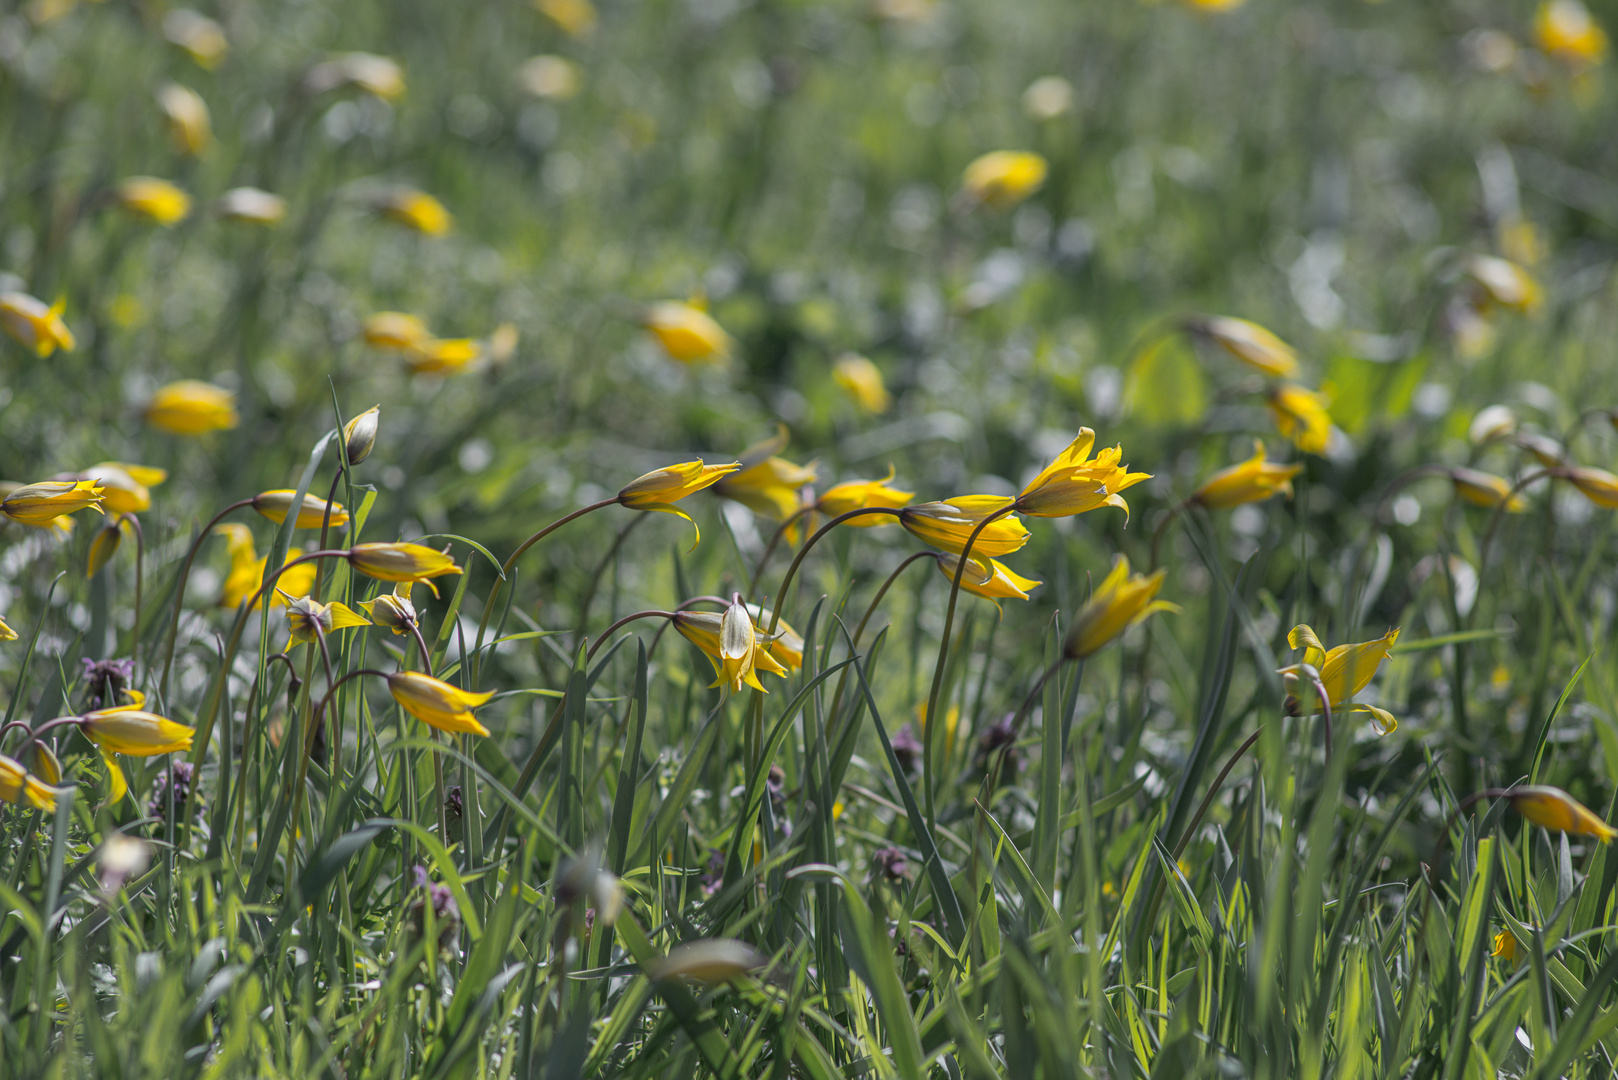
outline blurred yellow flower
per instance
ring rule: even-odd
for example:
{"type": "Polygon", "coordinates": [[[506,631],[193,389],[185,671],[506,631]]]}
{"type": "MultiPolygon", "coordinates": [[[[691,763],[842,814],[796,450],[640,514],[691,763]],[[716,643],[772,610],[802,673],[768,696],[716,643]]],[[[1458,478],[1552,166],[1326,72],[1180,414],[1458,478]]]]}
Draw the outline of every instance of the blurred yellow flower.
{"type": "Polygon", "coordinates": [[[365,342],[376,347],[401,350],[412,349],[431,341],[433,337],[424,320],[412,314],[393,311],[385,311],[372,314],[364,322],[362,331],[365,342]]]}
{"type": "Polygon", "coordinates": [[[1569,480],[1593,503],[1606,509],[1618,509],[1618,475],[1598,468],[1579,466],[1565,468],[1560,475],[1569,480]]]}
{"type": "Polygon", "coordinates": [[[1456,496],[1473,505],[1491,509],[1499,507],[1503,504],[1506,512],[1519,513],[1527,509],[1526,501],[1521,494],[1512,492],[1512,485],[1505,479],[1494,475],[1463,467],[1455,467],[1449,470],[1456,496]]]}
{"type": "Polygon", "coordinates": [[[305,596],[290,600],[286,605],[286,613],[290,630],[289,645],[300,643],[316,643],[318,637],[341,629],[371,625],[368,620],[340,602],[322,603],[305,596]]]}
{"type": "Polygon", "coordinates": [[[1278,494],[1291,497],[1293,493],[1291,481],[1303,469],[1302,465],[1281,465],[1266,461],[1264,443],[1254,440],[1254,457],[1216,473],[1203,482],[1189,499],[1209,509],[1221,509],[1268,499],[1278,494]]]}
{"type": "Polygon", "coordinates": [[[1129,507],[1119,492],[1150,478],[1150,474],[1129,472],[1127,466],[1120,466],[1121,446],[1104,449],[1092,459],[1089,455],[1095,441],[1095,434],[1090,428],[1081,428],[1076,438],[1022,490],[1015,503],[1018,512],[1031,516],[1052,518],[1077,515],[1105,506],[1121,508],[1128,518],[1129,507]]]}
{"type": "Polygon", "coordinates": [[[786,446],[787,438],[784,428],[779,434],[747,448],[741,456],[739,470],[721,477],[712,487],[715,493],[738,502],[763,515],[784,519],[802,507],[799,490],[813,482],[818,475],[816,462],[801,466],[776,455],[786,446]]]}
{"type": "Polygon", "coordinates": [[[1519,814],[1532,823],[1546,829],[1563,831],[1571,835],[1592,836],[1605,844],[1618,835],[1618,831],[1566,792],[1556,787],[1535,785],[1516,787],[1508,790],[1504,795],[1519,814]]]}
{"type": "Polygon", "coordinates": [[[385,627],[398,636],[409,635],[418,622],[418,615],[411,598],[414,582],[398,582],[392,593],[381,594],[370,600],[360,602],[360,607],[364,609],[374,624],[385,627]]]}
{"type": "Polygon", "coordinates": [[[494,695],[494,691],[475,693],[462,690],[450,684],[419,672],[399,671],[386,676],[390,693],[405,711],[430,726],[441,731],[489,736],[489,730],[476,719],[473,710],[487,703],[494,695]]]}
{"type": "MultiPolygon", "coordinates": [[[[296,491],[289,489],[277,489],[260,493],[252,498],[252,508],[266,518],[278,524],[283,523],[292,509],[296,491]]],[[[320,528],[327,517],[327,502],[315,495],[305,494],[297,513],[295,527],[305,529],[320,528]]],[[[332,501],[330,505],[330,525],[335,526],[347,525],[349,515],[341,504],[332,501]]]]}
{"type": "Polygon", "coordinates": [[[845,353],[836,360],[833,370],[833,378],[837,385],[847,392],[861,410],[872,415],[885,413],[891,406],[892,398],[885,386],[881,371],[868,358],[852,353],[845,353]]]}
{"type": "Polygon", "coordinates": [[[17,640],[18,636],[15,630],[6,623],[3,617],[0,617],[0,641],[10,641],[17,640]]]}
{"type": "Polygon", "coordinates": [[[1536,432],[1521,431],[1516,433],[1515,440],[1518,446],[1527,451],[1545,468],[1562,468],[1570,465],[1571,461],[1561,443],[1552,438],[1536,432]]]}
{"type": "Polygon", "coordinates": [[[517,326],[510,322],[504,322],[497,325],[481,348],[491,364],[498,365],[505,363],[515,354],[520,340],[520,335],[517,326]]]}
{"type": "Polygon", "coordinates": [[[1048,169],[1046,159],[1036,153],[1000,150],[984,154],[970,163],[962,173],[962,189],[972,201],[997,209],[1006,209],[1021,203],[1043,185],[1048,169]]]}
{"type": "Polygon", "coordinates": [[[1025,89],[1021,100],[1024,113],[1031,119],[1041,122],[1053,120],[1070,112],[1074,103],[1075,93],[1071,82],[1059,76],[1045,76],[1035,80],[1025,89]]]}
{"type": "MultiPolygon", "coordinates": [[[[1043,583],[1022,577],[997,560],[988,559],[986,564],[973,557],[961,579],[961,589],[976,595],[997,602],[1002,599],[1029,600],[1028,591],[1043,583]]],[[[940,570],[945,577],[953,581],[959,565],[959,557],[952,554],[942,553],[935,556],[940,570]]]]}
{"type": "Polygon", "coordinates": [[[15,488],[0,501],[0,514],[17,522],[34,527],[50,527],[56,518],[87,508],[102,512],[101,504],[103,500],[102,487],[92,479],[72,481],[46,481],[15,488]]]}
{"type": "MultiPolygon", "coordinates": [[[[1388,712],[1374,706],[1351,704],[1352,698],[1366,688],[1398,639],[1400,628],[1391,628],[1380,638],[1360,643],[1339,645],[1328,651],[1310,626],[1301,623],[1288,634],[1289,646],[1305,651],[1301,661],[1278,670],[1287,691],[1284,709],[1288,715],[1299,716],[1302,707],[1299,690],[1318,696],[1318,691],[1304,681],[1308,676],[1304,666],[1314,669],[1333,713],[1348,712],[1370,713],[1383,735],[1392,732],[1398,726],[1395,718],[1388,712]]],[[[1316,700],[1314,711],[1322,711],[1321,703],[1316,700]]]]}
{"type": "Polygon", "coordinates": [[[1325,395],[1294,384],[1283,384],[1270,390],[1267,396],[1267,404],[1280,433],[1291,440],[1300,451],[1319,455],[1325,452],[1330,440],[1331,421],[1327,408],[1330,399],[1325,395]]]}
{"type": "Polygon", "coordinates": [[[228,51],[228,41],[221,25],[216,21],[190,9],[176,8],[164,15],[162,26],[165,38],[188,53],[199,66],[210,70],[217,66],[228,51]]]}
{"type": "Polygon", "coordinates": [[[158,429],[179,435],[198,436],[217,430],[228,430],[237,426],[239,418],[235,408],[235,394],[217,386],[197,380],[185,379],[164,386],[154,396],[145,413],[147,422],[158,429]]]}
{"type": "MultiPolygon", "coordinates": [[[[896,474],[891,463],[887,476],[880,480],[861,480],[847,481],[833,486],[818,498],[816,506],[821,513],[834,517],[856,509],[875,507],[901,508],[910,502],[915,494],[888,486],[896,474]]],[[[858,527],[874,527],[893,523],[893,519],[886,516],[871,515],[853,519],[845,524],[858,527]]]]}
{"type": "Polygon", "coordinates": [[[1577,70],[1598,64],[1605,58],[1609,45],[1608,35],[1580,0],[1544,0],[1537,9],[1533,24],[1533,35],[1536,43],[1543,51],[1568,66],[1577,70]]]}
{"type": "Polygon", "coordinates": [[[1285,378],[1295,375],[1298,369],[1297,351],[1263,326],[1245,319],[1225,316],[1199,316],[1188,319],[1182,324],[1187,332],[1218,345],[1232,356],[1266,375],[1285,378]]]}
{"type": "MultiPolygon", "coordinates": [[[[904,508],[898,518],[905,529],[928,545],[959,555],[973,531],[989,516],[1012,505],[1010,497],[977,495],[919,504],[904,508]]],[[[1029,531],[1016,517],[1010,515],[998,518],[985,527],[974,542],[971,558],[976,561],[1004,556],[1021,549],[1029,539],[1029,531]]]]}
{"type": "Polygon", "coordinates": [[[1128,629],[1156,612],[1177,612],[1181,609],[1171,602],[1155,600],[1166,573],[1162,568],[1148,576],[1130,573],[1129,559],[1120,555],[1115,557],[1111,571],[1076,614],[1064,646],[1064,655],[1070,659],[1084,659],[1092,655],[1128,629]]]}
{"type": "Polygon", "coordinates": [[[1490,955],[1495,958],[1515,962],[1517,949],[1517,943],[1510,929],[1505,929],[1496,934],[1493,940],[1493,947],[1490,955]]]}
{"type": "Polygon", "coordinates": [[[577,63],[560,56],[546,54],[532,57],[519,68],[517,76],[518,85],[527,93],[536,98],[554,100],[567,100],[576,96],[582,83],[581,70],[577,63]]]}
{"type": "Polygon", "coordinates": [[[571,37],[583,37],[592,31],[597,21],[597,12],[591,0],[533,0],[536,9],[551,20],[571,37]]]}
{"type": "Polygon", "coordinates": [[[482,350],[480,343],[472,339],[442,339],[432,338],[406,350],[405,358],[413,374],[451,374],[466,370],[470,364],[481,356],[482,350]]]}
{"type": "Polygon", "coordinates": [[[171,226],[182,220],[189,214],[191,203],[190,195],[168,181],[146,176],[137,176],[125,179],[117,186],[116,197],[120,205],[131,212],[165,226],[171,226]]]}
{"type": "Polygon", "coordinates": [[[397,62],[389,58],[364,52],[353,52],[336,56],[311,68],[304,77],[303,86],[309,93],[317,94],[344,87],[356,87],[384,100],[390,101],[402,96],[406,88],[403,70],[397,62]]]}
{"type": "Polygon", "coordinates": [[[652,334],[670,357],[685,364],[723,361],[730,356],[731,339],[699,303],[663,301],[648,306],[642,317],[642,326],[652,334]]]}
{"type": "Polygon", "coordinates": [[[150,489],[163,483],[168,475],[165,469],[122,462],[102,462],[73,474],[62,476],[56,479],[98,479],[104,487],[103,508],[114,513],[141,513],[150,508],[150,489]]]}
{"type": "Polygon", "coordinates": [[[55,304],[48,305],[34,297],[20,292],[0,292],[0,325],[7,334],[41,358],[47,358],[58,348],[70,351],[76,346],[75,338],[62,319],[65,308],[65,299],[58,299],[55,304]]]}
{"type": "Polygon", "coordinates": [[[453,222],[452,216],[442,203],[430,195],[415,188],[399,187],[380,196],[377,201],[377,209],[386,217],[426,235],[439,236],[449,233],[453,222]]]}
{"type": "Polygon", "coordinates": [[[19,761],[0,753],[0,801],[15,804],[23,800],[36,809],[44,811],[55,810],[55,794],[49,785],[27,771],[19,761]]]}
{"type": "Polygon", "coordinates": [[[168,124],[170,137],[177,152],[196,157],[212,143],[209,110],[203,98],[193,90],[173,82],[161,86],[156,93],[156,100],[168,124]]]}
{"type": "Polygon", "coordinates": [[[274,225],[283,221],[287,209],[285,200],[278,196],[254,187],[237,187],[227,191],[215,202],[215,211],[223,219],[263,225],[274,225]]]}
{"type": "Polygon", "coordinates": [[[1223,12],[1233,10],[1243,5],[1247,0],[1181,0],[1188,6],[1199,11],[1214,12],[1223,12]]]}
{"type": "MultiPolygon", "coordinates": [[[[238,523],[226,523],[217,527],[217,532],[227,540],[231,564],[222,588],[218,606],[234,609],[258,590],[263,581],[268,557],[257,556],[251,530],[238,523]]],[[[295,598],[307,595],[312,591],[318,571],[317,565],[311,562],[293,567],[280,575],[271,596],[271,606],[283,606],[287,597],[295,598]]],[[[302,548],[290,547],[283,564],[293,562],[303,554],[302,548]]]]}
{"type": "Polygon", "coordinates": [[[1480,289],[1487,302],[1482,307],[1493,305],[1524,313],[1531,313],[1539,308],[1543,301],[1542,291],[1532,276],[1520,265],[1497,256],[1473,255],[1465,263],[1465,273],[1480,289]]]}
{"type": "Polygon", "coordinates": [[[370,542],[356,545],[348,550],[346,558],[353,567],[368,576],[390,582],[425,582],[437,597],[438,593],[436,586],[430,579],[446,575],[460,575],[464,570],[457,566],[446,550],[441,552],[420,544],[404,542],[370,542]]]}

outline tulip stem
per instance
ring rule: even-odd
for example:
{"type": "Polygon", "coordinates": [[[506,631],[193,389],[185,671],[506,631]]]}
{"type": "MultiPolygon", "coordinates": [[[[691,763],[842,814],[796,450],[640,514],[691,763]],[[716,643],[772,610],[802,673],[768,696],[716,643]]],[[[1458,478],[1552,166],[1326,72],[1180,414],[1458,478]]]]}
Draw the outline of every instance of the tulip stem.
{"type": "MultiPolygon", "coordinates": [[[[54,728],[78,724],[82,724],[82,718],[77,716],[62,716],[43,723],[32,730],[30,737],[19,746],[16,756],[19,760],[33,745],[42,741],[40,736],[54,728]]],[[[17,727],[27,728],[29,721],[17,720],[6,725],[4,729],[0,729],[0,736],[17,727]]]]}
{"type": "MultiPolygon", "coordinates": [[[[946,610],[940,645],[924,717],[924,724],[935,715],[949,652],[953,621],[962,580],[975,541],[990,524],[1014,512],[1017,503],[1012,502],[985,516],[968,536],[958,556],[946,610]]],[[[937,825],[934,801],[934,779],[932,767],[932,737],[924,732],[923,745],[923,783],[929,828],[937,825]]]]}
{"type": "Polygon", "coordinates": [[[634,516],[616,535],[614,541],[595,569],[591,576],[588,588],[578,606],[576,634],[582,637],[586,629],[590,608],[597,593],[601,579],[614,560],[628,536],[639,524],[647,519],[648,515],[644,513],[634,516]]]}
{"type": "Polygon", "coordinates": [[[750,599],[755,591],[773,553],[786,533],[799,519],[815,510],[817,506],[814,502],[802,506],[784,519],[777,528],[766,546],[748,586],[747,595],[750,599]]]}
{"type": "Polygon", "coordinates": [[[174,601],[174,610],[167,642],[162,676],[159,685],[159,697],[166,702],[180,618],[184,603],[185,590],[192,564],[202,542],[225,516],[239,509],[252,505],[254,499],[248,498],[232,503],[215,515],[199,533],[190,548],[177,577],[174,601]]]}
{"type": "Polygon", "coordinates": [[[837,526],[856,517],[875,514],[883,514],[897,518],[902,516],[902,510],[888,507],[866,507],[855,509],[834,517],[811,536],[799,550],[784,577],[772,605],[772,616],[766,635],[772,635],[776,632],[781,610],[791,584],[805,556],[824,536],[837,526]]]}
{"type": "Polygon", "coordinates": [[[596,510],[619,504],[619,497],[615,496],[580,508],[554,521],[531,536],[516,548],[502,566],[500,575],[490,589],[479,624],[473,655],[473,685],[477,685],[481,664],[481,653],[490,618],[506,582],[518,558],[531,547],[563,525],[596,510]]]}
{"type": "Polygon", "coordinates": [[[423,665],[429,677],[436,677],[434,671],[432,657],[417,622],[413,621],[409,623],[416,643],[420,651],[423,665]]]}
{"type": "Polygon", "coordinates": [[[1565,470],[1554,468],[1546,468],[1529,473],[1518,480],[1494,508],[1491,514],[1490,521],[1479,549],[1479,561],[1478,572],[1480,579],[1486,566],[1492,543],[1508,505],[1519,492],[1530,484],[1547,477],[1563,477],[1567,475],[1565,470]]]}
{"type": "Polygon", "coordinates": [[[139,660],[143,585],[144,555],[144,538],[143,531],[136,516],[125,512],[119,524],[128,523],[134,531],[136,542],[136,562],[134,612],[132,629],[131,662],[131,670],[137,669],[139,660]]]}
{"type": "MultiPolygon", "coordinates": [[[[337,486],[345,474],[340,462],[339,467],[334,475],[325,504],[322,520],[319,546],[322,550],[327,547],[328,537],[332,514],[332,501],[335,497],[337,486]]],[[[323,591],[321,587],[323,574],[318,574],[311,596],[317,602],[321,599],[323,591]]]]}
{"type": "MultiPolygon", "coordinates": [[[[591,645],[586,654],[586,665],[591,660],[599,649],[611,636],[616,631],[629,623],[643,618],[662,617],[671,620],[675,619],[675,613],[661,610],[647,610],[628,615],[612,624],[591,645]]],[[[556,715],[560,715],[560,704],[556,715]]]]}
{"type": "Polygon", "coordinates": [[[1190,499],[1180,502],[1171,507],[1159,522],[1153,533],[1150,550],[1150,558],[1149,571],[1155,571],[1159,564],[1159,552],[1161,543],[1170,524],[1179,518],[1181,514],[1188,510],[1195,500],[1190,499]]]}

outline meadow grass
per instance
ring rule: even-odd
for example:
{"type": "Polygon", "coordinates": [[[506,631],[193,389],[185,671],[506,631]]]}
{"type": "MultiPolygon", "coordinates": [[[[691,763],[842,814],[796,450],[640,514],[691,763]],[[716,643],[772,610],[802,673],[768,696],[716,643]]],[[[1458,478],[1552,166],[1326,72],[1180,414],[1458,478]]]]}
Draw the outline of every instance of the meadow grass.
{"type": "Polygon", "coordinates": [[[1618,1056],[1618,862],[1607,843],[1618,790],[1618,653],[1612,643],[1618,406],[1611,3],[996,3],[985,0],[511,0],[482,4],[285,0],[207,6],[31,0],[0,5],[0,420],[0,629],[0,981],[0,1078],[21,1077],[1516,1077],[1611,1076],[1618,1056]]]}

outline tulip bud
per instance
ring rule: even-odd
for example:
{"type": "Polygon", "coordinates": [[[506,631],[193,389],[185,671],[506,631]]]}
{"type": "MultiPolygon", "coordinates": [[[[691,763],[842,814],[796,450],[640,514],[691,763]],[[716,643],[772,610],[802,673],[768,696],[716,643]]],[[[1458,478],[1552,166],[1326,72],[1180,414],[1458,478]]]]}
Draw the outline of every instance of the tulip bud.
{"type": "Polygon", "coordinates": [[[118,549],[122,538],[121,517],[109,520],[97,532],[90,545],[87,560],[86,578],[93,578],[112,558],[118,549]]]}
{"type": "Polygon", "coordinates": [[[369,457],[374,447],[379,427],[379,406],[374,406],[350,420],[344,427],[344,452],[349,466],[358,465],[369,457]]]}

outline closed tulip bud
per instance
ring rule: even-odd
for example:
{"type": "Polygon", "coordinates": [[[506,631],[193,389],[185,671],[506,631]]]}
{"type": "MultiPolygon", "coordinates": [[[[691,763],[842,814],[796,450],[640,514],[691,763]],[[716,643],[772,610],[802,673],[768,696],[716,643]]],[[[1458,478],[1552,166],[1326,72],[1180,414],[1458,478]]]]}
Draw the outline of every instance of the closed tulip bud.
{"type": "MultiPolygon", "coordinates": [[[[283,523],[291,511],[296,492],[290,489],[278,489],[260,493],[254,497],[251,504],[254,510],[273,522],[283,523]]],[[[317,496],[305,494],[297,513],[295,527],[305,529],[320,528],[327,519],[327,502],[317,496]]],[[[331,502],[329,524],[334,527],[346,525],[349,520],[349,515],[341,504],[331,502]]]]}
{"type": "Polygon", "coordinates": [[[1507,512],[1520,513],[1527,508],[1526,500],[1519,494],[1512,491],[1512,485],[1503,478],[1464,467],[1454,467],[1449,471],[1456,495],[1465,501],[1477,506],[1492,509],[1503,506],[1507,512]]]}
{"type": "Polygon", "coordinates": [[[765,966],[768,958],[746,943],[733,939],[709,939],[676,946],[665,957],[650,964],[647,973],[652,980],[679,979],[711,984],[736,980],[765,966]]]}
{"type": "Polygon", "coordinates": [[[195,91],[175,83],[167,83],[156,92],[157,101],[169,125],[170,136],[176,150],[182,154],[197,156],[212,143],[209,111],[205,102],[195,91]]]}
{"type": "Polygon", "coordinates": [[[369,457],[375,444],[379,428],[380,406],[374,406],[352,419],[344,426],[344,449],[346,460],[350,466],[358,465],[369,457]]]}
{"type": "Polygon", "coordinates": [[[218,22],[197,12],[182,8],[169,11],[164,17],[162,25],[164,36],[172,43],[187,52],[197,64],[206,69],[213,70],[228,51],[229,45],[223,29],[218,22]]]}
{"type": "Polygon", "coordinates": [[[406,88],[403,71],[399,64],[390,58],[363,52],[354,52],[340,55],[316,65],[307,72],[303,81],[303,88],[312,95],[347,87],[358,88],[384,100],[392,100],[401,96],[406,88]]]}
{"type": "Polygon", "coordinates": [[[87,479],[74,481],[47,481],[15,488],[0,501],[0,513],[20,523],[36,527],[51,527],[57,518],[88,508],[101,512],[102,488],[96,480],[87,479]]]}
{"type": "Polygon", "coordinates": [[[1565,469],[1560,475],[1564,476],[1594,504],[1607,509],[1618,509],[1618,476],[1604,470],[1591,467],[1577,466],[1565,469]]]}
{"type": "Polygon", "coordinates": [[[285,218],[287,207],[284,199],[267,191],[252,187],[238,187],[225,192],[215,204],[215,211],[224,219],[262,225],[276,225],[285,218]]]}
{"type": "Polygon", "coordinates": [[[722,361],[729,357],[731,346],[730,337],[700,304],[666,301],[651,305],[643,314],[642,323],[671,358],[686,364],[722,361]]]}
{"type": "Polygon", "coordinates": [[[86,578],[93,578],[114,556],[120,544],[122,536],[122,518],[115,518],[108,521],[100,528],[92,539],[87,558],[86,578]]]}
{"type": "Polygon", "coordinates": [[[1562,789],[1548,786],[1524,786],[1508,790],[1505,795],[1517,812],[1532,823],[1546,829],[1563,831],[1571,835],[1592,836],[1604,844],[1618,835],[1618,831],[1562,789]]]}
{"type": "Polygon", "coordinates": [[[1187,332],[1220,347],[1232,356],[1265,375],[1286,378],[1296,374],[1298,367],[1297,351],[1266,328],[1248,320],[1226,316],[1197,316],[1186,320],[1181,324],[1187,332]]]}
{"type": "Polygon", "coordinates": [[[453,223],[453,218],[449,211],[433,196],[414,188],[402,187],[380,196],[375,204],[383,216],[425,235],[439,236],[449,233],[453,223]]]}
{"type": "Polygon", "coordinates": [[[1482,445],[1495,439],[1509,435],[1517,430],[1518,420],[1513,410],[1507,405],[1495,404],[1483,408],[1475,415],[1468,428],[1468,438],[1473,445],[1482,445]]]}
{"type": "Polygon", "coordinates": [[[984,154],[969,164],[962,174],[962,190],[971,201],[996,209],[1007,209],[1021,203],[1043,185],[1048,171],[1047,162],[1040,154],[1003,150],[984,154]]]}
{"type": "Polygon", "coordinates": [[[833,370],[833,381],[850,396],[862,411],[872,415],[884,413],[892,406],[892,396],[886,388],[881,372],[869,358],[847,352],[836,360],[833,370]]]}

